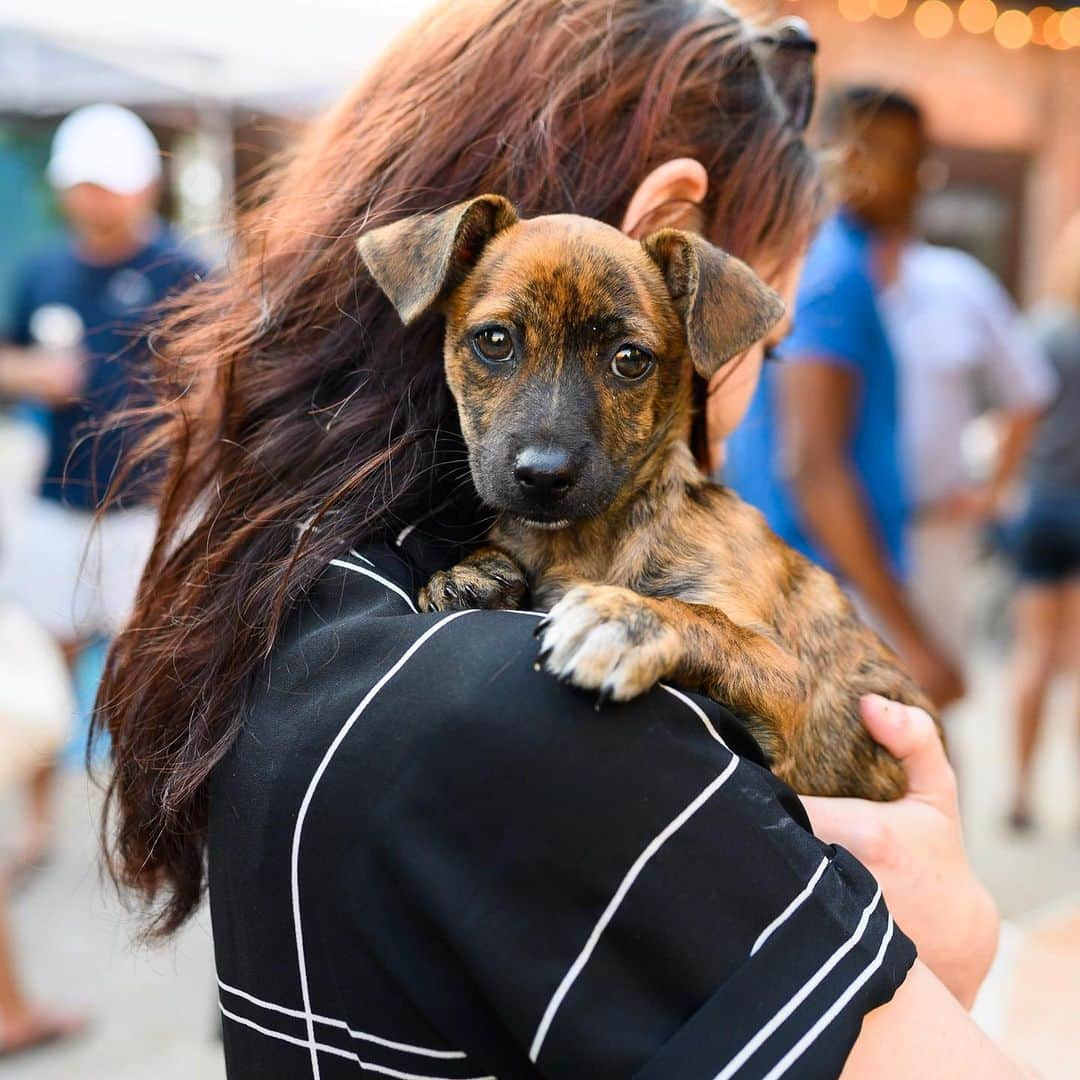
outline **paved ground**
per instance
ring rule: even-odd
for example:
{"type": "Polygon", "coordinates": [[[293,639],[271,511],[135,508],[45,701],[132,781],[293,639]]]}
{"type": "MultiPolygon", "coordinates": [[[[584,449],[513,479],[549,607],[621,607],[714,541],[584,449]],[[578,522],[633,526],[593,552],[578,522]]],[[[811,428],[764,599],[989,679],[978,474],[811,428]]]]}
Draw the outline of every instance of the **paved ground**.
{"type": "MultiPolygon", "coordinates": [[[[214,1041],[215,995],[209,929],[204,917],[165,950],[135,950],[131,945],[132,922],[98,874],[95,859],[97,797],[74,767],[64,780],[60,844],[53,863],[24,889],[15,902],[16,933],[30,982],[43,998],[92,1010],[96,1019],[93,1034],[77,1046],[45,1052],[4,1068],[4,1080],[221,1080],[223,1075],[218,1044],[214,1041]]],[[[1080,1060],[1080,1039],[1074,1019],[1080,1007],[1080,754],[1076,737],[1076,706],[1063,692],[1055,695],[1053,713],[1040,758],[1039,832],[1020,839],[1007,835],[1002,827],[1010,762],[1003,676],[994,654],[987,650],[978,662],[974,696],[958,717],[956,741],[973,859],[1014,925],[1007,931],[1001,961],[979,1011],[987,1023],[1049,1078],[1069,1077],[1068,1064],[1080,1060]]],[[[0,837],[6,834],[13,808],[0,806],[0,837]]]]}
{"type": "Polygon", "coordinates": [[[151,950],[132,947],[133,922],[96,865],[96,811],[100,800],[80,770],[71,769],[64,780],[60,840],[54,859],[15,899],[15,935],[28,982],[42,999],[93,1013],[95,1027],[87,1038],[67,1047],[41,1051],[0,1069],[5,1080],[218,1080],[224,1076],[219,1043],[214,1038],[216,997],[208,920],[203,916],[167,947],[151,950]]]}

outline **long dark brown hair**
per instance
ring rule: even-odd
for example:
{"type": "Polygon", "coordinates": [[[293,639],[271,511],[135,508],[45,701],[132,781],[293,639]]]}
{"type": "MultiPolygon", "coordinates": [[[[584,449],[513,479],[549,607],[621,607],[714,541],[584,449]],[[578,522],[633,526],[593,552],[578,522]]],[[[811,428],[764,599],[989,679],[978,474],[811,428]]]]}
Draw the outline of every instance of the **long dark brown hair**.
{"type": "Polygon", "coordinates": [[[233,266],[185,294],[153,338],[158,400],[141,460],[168,459],[155,494],[161,522],[130,625],[111,648],[93,722],[113,738],[105,833],[113,875],[143,899],[150,933],[169,934],[193,912],[203,892],[208,777],[244,724],[248,690],[291,605],[343,547],[420,515],[446,483],[438,448],[456,431],[456,414],[442,375],[440,325],[434,317],[406,330],[359,266],[354,240],[367,227],[493,190],[510,198],[524,216],[571,211],[619,224],[638,182],[665,160],[686,156],[701,160],[711,180],[698,223],[711,239],[766,272],[806,243],[821,201],[816,162],[789,120],[752,43],[757,31],[729,9],[705,0],[476,0],[444,3],[400,39],[354,91],[309,130],[273,180],[265,201],[239,227],[233,266]]]}

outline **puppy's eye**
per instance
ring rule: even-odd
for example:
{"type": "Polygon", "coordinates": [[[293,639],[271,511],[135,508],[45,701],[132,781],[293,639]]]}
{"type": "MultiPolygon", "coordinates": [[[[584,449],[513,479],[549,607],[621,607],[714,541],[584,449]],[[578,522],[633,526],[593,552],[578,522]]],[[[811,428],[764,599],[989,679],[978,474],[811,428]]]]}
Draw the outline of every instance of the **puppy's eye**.
{"type": "Polygon", "coordinates": [[[650,371],[653,365],[653,357],[644,350],[632,345],[625,345],[616,351],[611,362],[611,372],[622,380],[635,381],[641,379],[650,371]]]}
{"type": "Polygon", "coordinates": [[[503,363],[512,359],[514,354],[513,340],[509,331],[502,327],[492,326],[480,330],[473,335],[472,342],[473,348],[480,358],[491,363],[503,363]]]}

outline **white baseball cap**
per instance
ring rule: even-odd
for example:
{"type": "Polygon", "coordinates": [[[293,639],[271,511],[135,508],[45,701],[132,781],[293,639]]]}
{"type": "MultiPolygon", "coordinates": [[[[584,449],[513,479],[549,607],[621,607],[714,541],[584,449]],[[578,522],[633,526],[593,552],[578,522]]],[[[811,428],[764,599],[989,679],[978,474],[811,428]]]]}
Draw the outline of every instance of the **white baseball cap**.
{"type": "Polygon", "coordinates": [[[162,171],[159,145],[147,125],[131,111],[113,104],[96,104],[77,109],[63,120],[54,134],[47,172],[48,179],[55,188],[63,190],[80,183],[91,183],[119,194],[134,194],[144,190],[159,179],[162,171]]]}

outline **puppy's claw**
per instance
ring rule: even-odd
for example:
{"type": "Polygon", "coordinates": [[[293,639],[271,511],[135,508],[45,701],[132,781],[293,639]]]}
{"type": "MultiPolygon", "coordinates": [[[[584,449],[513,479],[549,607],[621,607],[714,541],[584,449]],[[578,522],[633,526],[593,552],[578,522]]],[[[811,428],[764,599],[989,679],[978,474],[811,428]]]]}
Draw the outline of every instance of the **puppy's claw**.
{"type": "Polygon", "coordinates": [[[550,618],[545,617],[538,622],[534,628],[533,633],[534,638],[539,638],[550,624],[550,618]]]}
{"type": "Polygon", "coordinates": [[[613,693],[613,688],[609,685],[604,685],[600,690],[594,705],[595,711],[599,713],[602,707],[611,700],[613,693]]]}

